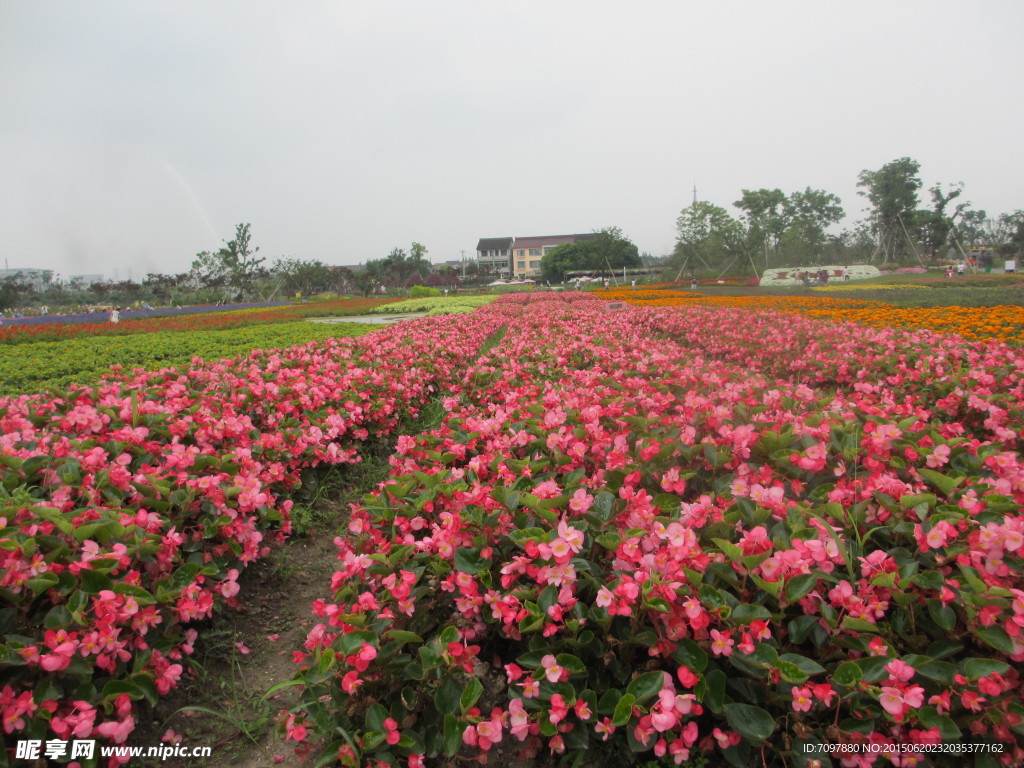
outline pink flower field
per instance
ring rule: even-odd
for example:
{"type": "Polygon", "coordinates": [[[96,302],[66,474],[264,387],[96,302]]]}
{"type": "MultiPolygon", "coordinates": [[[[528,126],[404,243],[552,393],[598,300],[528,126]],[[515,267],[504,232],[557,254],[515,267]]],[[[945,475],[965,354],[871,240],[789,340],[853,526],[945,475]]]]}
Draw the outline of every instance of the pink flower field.
{"type": "Polygon", "coordinates": [[[337,540],[337,572],[311,608],[316,623],[294,655],[301,702],[280,719],[299,756],[316,764],[425,766],[534,760],[546,764],[796,766],[1021,765],[1024,761],[1024,716],[1020,672],[1024,654],[1024,480],[1019,429],[1024,421],[1024,358],[1018,349],[930,333],[858,328],[781,313],[694,307],[609,311],[593,295],[508,295],[469,315],[420,319],[363,336],[149,374],[117,374],[95,389],[0,399],[0,656],[5,744],[16,738],[97,738],[124,743],[141,713],[178,684],[206,617],[247,600],[239,572],[289,533],[290,493],[317,464],[358,462],[364,439],[392,435],[391,476],[351,511],[337,540]],[[440,398],[447,416],[433,432],[399,435],[399,422],[440,398]]]}

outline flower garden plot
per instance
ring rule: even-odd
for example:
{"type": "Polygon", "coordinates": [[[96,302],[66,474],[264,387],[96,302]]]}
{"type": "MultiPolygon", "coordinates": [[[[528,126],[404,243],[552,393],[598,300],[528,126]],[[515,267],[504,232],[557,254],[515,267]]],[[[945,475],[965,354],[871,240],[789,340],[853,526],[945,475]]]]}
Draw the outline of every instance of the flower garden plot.
{"type": "Polygon", "coordinates": [[[77,324],[64,324],[59,316],[49,317],[47,324],[0,327],[0,345],[15,345],[45,341],[58,341],[96,336],[107,337],[159,332],[192,333],[215,330],[223,330],[279,323],[290,323],[312,317],[339,316],[359,314],[395,300],[394,299],[353,299],[326,301],[303,304],[252,308],[224,311],[211,307],[189,307],[179,310],[161,310],[161,312],[178,313],[173,316],[158,316],[124,317],[120,323],[96,322],[77,324]]]}
{"type": "MultiPolygon", "coordinates": [[[[240,600],[237,569],[267,553],[267,544],[288,534],[290,502],[286,497],[304,469],[324,463],[357,462],[359,443],[371,433],[386,434],[456,381],[485,340],[502,326],[501,315],[463,318],[457,327],[428,318],[356,339],[335,339],[189,367],[113,377],[97,388],[73,388],[62,396],[0,397],[0,667],[4,671],[0,702],[6,745],[18,739],[96,738],[123,743],[134,728],[138,701],[152,702],[175,686],[186,667],[197,632],[193,625],[224,605],[240,600]]],[[[0,752],[0,765],[13,759],[7,750],[0,752]]]]}
{"type": "Polygon", "coordinates": [[[219,359],[248,353],[255,348],[266,349],[287,347],[295,344],[341,336],[360,336],[374,330],[364,324],[352,323],[323,325],[300,321],[284,323],[244,326],[229,329],[199,330],[190,333],[163,331],[154,331],[114,337],[86,336],[58,341],[43,341],[13,345],[0,350],[0,394],[12,395],[98,382],[114,365],[123,370],[150,370],[188,365],[193,358],[219,359]]]}
{"type": "MultiPolygon", "coordinates": [[[[1019,662],[1024,659],[1024,602],[1020,557],[1024,544],[1024,480],[1020,460],[986,419],[955,420],[942,390],[911,391],[906,359],[871,379],[871,367],[915,339],[894,333],[856,342],[865,376],[853,369],[848,388],[824,382],[852,358],[837,356],[852,343],[846,327],[766,312],[744,326],[728,313],[694,311],[603,313],[550,301],[499,301],[484,311],[515,317],[501,343],[469,369],[447,404],[450,414],[438,431],[400,439],[391,479],[352,512],[329,597],[313,605],[319,619],[302,654],[305,709],[289,713],[285,726],[303,751],[321,747],[328,762],[364,765],[486,755],[563,755],[567,763],[600,753],[608,765],[653,757],[677,764],[704,754],[715,765],[829,765],[827,744],[863,745],[847,765],[894,764],[909,759],[886,745],[923,751],[942,744],[974,743],[975,755],[927,755],[938,764],[1014,765],[1023,760],[1019,662]],[[803,360],[803,382],[773,374],[786,355],[803,360]],[[821,342],[817,350],[786,346],[796,324],[821,342]],[[782,342],[768,351],[759,335],[773,332],[782,342]]],[[[965,415],[1008,396],[1019,383],[992,374],[1020,360],[1006,347],[963,352],[960,366],[951,340],[945,372],[932,374],[952,390],[990,366],[992,380],[965,415]]]]}

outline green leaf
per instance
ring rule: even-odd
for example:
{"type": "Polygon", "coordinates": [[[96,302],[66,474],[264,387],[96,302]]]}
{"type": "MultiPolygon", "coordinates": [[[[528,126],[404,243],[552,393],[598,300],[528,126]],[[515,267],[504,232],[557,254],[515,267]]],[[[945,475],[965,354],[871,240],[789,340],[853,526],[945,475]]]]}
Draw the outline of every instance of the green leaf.
{"type": "Polygon", "coordinates": [[[461,693],[459,704],[462,714],[466,714],[469,709],[473,707],[483,692],[483,685],[478,679],[474,677],[469,682],[461,693]]]}
{"type": "Polygon", "coordinates": [[[724,704],[726,719],[732,728],[738,732],[749,742],[755,746],[759,745],[772,734],[775,729],[775,721],[771,714],[765,710],[751,705],[739,703],[724,704]]]}
{"type": "Polygon", "coordinates": [[[916,575],[911,579],[912,583],[924,589],[938,591],[945,585],[945,579],[943,575],[936,571],[925,571],[916,575]]]}
{"type": "Polygon", "coordinates": [[[949,662],[934,660],[929,659],[912,665],[918,674],[944,684],[952,685],[954,676],[957,672],[957,667],[949,662]]]}
{"type": "Polygon", "coordinates": [[[456,549],[454,560],[454,564],[456,571],[468,574],[474,575],[488,569],[490,563],[480,557],[479,549],[474,548],[464,547],[460,547],[456,549]]]}
{"type": "Polygon", "coordinates": [[[137,603],[144,606],[154,604],[157,600],[146,590],[137,586],[122,582],[115,585],[113,590],[116,594],[127,595],[135,598],[137,603]]]}
{"type": "Polygon", "coordinates": [[[608,522],[614,514],[615,502],[615,496],[607,491],[601,491],[595,498],[592,508],[592,514],[598,517],[601,522],[608,522]]]}
{"type": "Polygon", "coordinates": [[[423,644],[424,639],[415,633],[403,630],[394,629],[387,632],[386,635],[387,640],[392,641],[397,641],[403,643],[423,644]]]}
{"type": "Polygon", "coordinates": [[[784,681],[793,684],[800,684],[806,681],[810,677],[796,665],[790,662],[779,660],[775,663],[775,667],[784,681]]]}
{"type": "Polygon", "coordinates": [[[631,694],[627,693],[617,702],[612,718],[612,724],[618,728],[626,724],[632,716],[632,709],[636,701],[635,697],[631,694]]]}
{"type": "Polygon", "coordinates": [[[993,659],[971,658],[964,661],[963,668],[965,677],[974,679],[988,676],[992,674],[996,674],[1005,675],[1009,670],[1009,665],[1002,661],[993,659]]]}
{"type": "Polygon", "coordinates": [[[630,682],[627,688],[627,695],[632,695],[635,699],[637,703],[643,703],[657,696],[663,686],[664,680],[664,673],[660,671],[650,671],[642,674],[630,682]]]}
{"type": "Polygon", "coordinates": [[[378,703],[372,705],[367,709],[365,717],[366,726],[368,730],[383,732],[385,730],[384,725],[384,721],[388,716],[388,710],[382,705],[378,703]]]}
{"type": "Polygon", "coordinates": [[[1012,640],[1008,634],[1000,627],[993,626],[980,628],[975,631],[976,636],[992,647],[1008,655],[1014,654],[1014,645],[1012,640]]]}
{"type": "Polygon", "coordinates": [[[80,573],[81,582],[83,587],[86,591],[95,595],[104,590],[113,590],[113,582],[107,575],[91,569],[83,569],[80,573]]]}
{"type": "Polygon", "coordinates": [[[718,669],[712,669],[707,675],[705,679],[706,683],[706,691],[704,695],[703,702],[713,712],[717,714],[722,712],[725,698],[726,676],[722,670],[718,669]]]}
{"type": "Polygon", "coordinates": [[[614,687],[605,691],[602,695],[596,706],[596,710],[599,714],[607,716],[614,713],[616,706],[622,697],[623,693],[614,687]]]}
{"type": "Polygon", "coordinates": [[[556,657],[557,664],[569,671],[572,677],[586,676],[587,672],[587,667],[579,658],[571,654],[558,654],[556,657]]]}
{"type": "Polygon", "coordinates": [[[688,638],[683,638],[679,643],[677,648],[673,654],[673,659],[682,665],[687,667],[696,674],[700,674],[706,669],[708,661],[708,655],[697,643],[688,638]]]}
{"type": "Polygon", "coordinates": [[[794,664],[809,676],[825,673],[826,669],[816,662],[806,657],[795,654],[788,653],[780,655],[780,659],[794,664]]]}
{"type": "Polygon", "coordinates": [[[444,718],[443,733],[443,747],[445,755],[452,757],[458,752],[462,745],[462,733],[464,729],[463,724],[456,718],[454,714],[446,714],[444,718]]]}
{"type": "Polygon", "coordinates": [[[447,715],[454,715],[459,708],[462,690],[458,683],[450,677],[446,677],[442,682],[435,693],[434,698],[435,707],[441,713],[447,715]]]}
{"type": "Polygon", "coordinates": [[[925,706],[918,710],[917,716],[921,723],[928,728],[938,728],[941,736],[944,741],[955,741],[961,739],[962,733],[952,719],[944,715],[939,715],[935,707],[925,706]]]}
{"type": "Polygon", "coordinates": [[[929,598],[926,603],[929,614],[935,623],[941,628],[947,631],[952,631],[956,625],[957,619],[956,613],[950,606],[935,598],[929,598]]]}
{"type": "Polygon", "coordinates": [[[351,655],[361,649],[364,643],[375,646],[378,635],[373,632],[365,630],[359,630],[346,633],[340,636],[337,640],[339,653],[346,656],[351,655]]]}
{"type": "Polygon", "coordinates": [[[861,668],[854,662],[847,661],[839,664],[835,669],[832,676],[832,681],[836,684],[848,688],[856,687],[862,679],[863,676],[861,668]]]}
{"type": "Polygon", "coordinates": [[[788,602],[795,602],[810,592],[817,585],[818,575],[813,574],[802,574],[787,580],[785,586],[785,593],[788,602]]]}
{"type": "Polygon", "coordinates": [[[731,620],[740,624],[748,624],[756,620],[770,620],[773,616],[768,609],[761,605],[742,603],[733,607],[730,617],[731,620]]]}
{"type": "Polygon", "coordinates": [[[743,556],[743,552],[742,548],[724,539],[718,538],[711,539],[727,557],[731,561],[738,564],[743,556]]]}
{"type": "Polygon", "coordinates": [[[925,479],[949,498],[955,489],[964,481],[965,477],[953,478],[929,468],[919,468],[918,471],[925,479]]]}
{"type": "Polygon", "coordinates": [[[871,656],[859,659],[854,662],[860,669],[862,674],[863,679],[869,682],[875,682],[888,675],[884,668],[893,660],[884,656],[871,656]]]}

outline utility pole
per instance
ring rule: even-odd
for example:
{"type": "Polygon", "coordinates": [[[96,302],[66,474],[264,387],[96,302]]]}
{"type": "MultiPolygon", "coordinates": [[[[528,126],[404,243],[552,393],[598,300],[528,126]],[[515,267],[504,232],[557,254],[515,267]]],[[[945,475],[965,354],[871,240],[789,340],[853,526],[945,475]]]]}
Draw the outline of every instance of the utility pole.
{"type": "Polygon", "coordinates": [[[466,276],[466,266],[465,251],[461,249],[462,267],[462,279],[464,280],[466,276]]]}

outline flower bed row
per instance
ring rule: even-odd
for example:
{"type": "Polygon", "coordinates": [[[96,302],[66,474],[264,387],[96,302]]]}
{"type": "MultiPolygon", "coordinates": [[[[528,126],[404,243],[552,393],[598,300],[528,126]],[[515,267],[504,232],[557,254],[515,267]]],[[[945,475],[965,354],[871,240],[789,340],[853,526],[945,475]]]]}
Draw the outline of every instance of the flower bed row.
{"type": "Polygon", "coordinates": [[[939,418],[959,424],[982,439],[994,439],[1017,451],[1024,448],[1020,433],[1024,418],[1024,357],[1019,349],[991,341],[967,343],[962,337],[940,334],[927,330],[912,331],[866,328],[850,323],[834,324],[795,315],[695,307],[686,312],[639,312],[638,319],[650,332],[681,340],[702,354],[794,383],[853,392],[874,392],[897,403],[911,397],[926,402],[939,418]]]}
{"type": "Polygon", "coordinates": [[[7,347],[0,355],[0,395],[13,395],[28,392],[40,392],[52,387],[65,388],[73,383],[94,384],[115,364],[128,371],[137,368],[149,370],[187,365],[195,357],[217,359],[249,353],[254,348],[271,349],[339,336],[361,336],[374,330],[373,326],[359,323],[325,324],[297,321],[268,325],[252,325],[226,329],[196,330],[190,333],[155,331],[115,337],[86,336],[54,342],[44,341],[7,347]]]}
{"type": "MultiPolygon", "coordinates": [[[[988,425],[951,418],[939,391],[919,391],[873,367],[921,340],[896,334],[852,342],[845,327],[777,314],[742,315],[704,310],[602,312],[546,301],[518,315],[500,344],[471,368],[446,403],[450,413],[438,431],[399,439],[390,479],[353,510],[329,596],[313,605],[319,619],[299,655],[305,706],[285,719],[301,754],[320,748],[324,761],[348,765],[423,764],[427,758],[561,755],[574,764],[601,749],[603,764],[622,764],[641,752],[678,764],[699,755],[730,765],[830,765],[918,764],[916,755],[969,741],[979,746],[969,758],[953,753],[945,764],[1014,765],[1024,760],[1020,667],[1024,657],[1024,466],[988,425]],[[844,387],[828,386],[828,374],[845,366],[865,368],[844,387]],[[789,357],[808,382],[778,377],[789,357]]],[[[974,363],[970,377],[1021,364],[1012,349],[965,350],[952,340],[935,352],[952,356],[932,377],[961,381],[957,358],[974,363]]],[[[993,380],[977,401],[1009,397],[1017,382],[993,380]]],[[[497,302],[485,312],[512,314],[513,300],[497,302]]]]}
{"type": "MultiPolygon", "coordinates": [[[[385,329],[359,339],[334,339],[212,363],[196,359],[190,368],[114,375],[98,388],[73,388],[60,396],[0,397],[0,667],[3,671],[0,706],[6,745],[23,738],[103,738],[122,744],[134,727],[136,701],[152,702],[176,685],[198,633],[188,625],[239,599],[238,569],[267,553],[268,544],[290,532],[288,490],[297,486],[301,471],[321,463],[357,462],[360,441],[392,431],[404,414],[411,415],[458,379],[487,336],[501,326],[501,317],[464,318],[457,327],[430,318],[385,329]]],[[[0,751],[0,765],[14,756],[0,751]]]]}
{"type": "Polygon", "coordinates": [[[98,336],[105,337],[161,332],[193,333],[199,331],[221,330],[277,323],[288,323],[311,317],[334,316],[363,313],[370,309],[387,304],[395,299],[377,299],[359,298],[289,305],[221,311],[211,307],[189,307],[179,310],[156,310],[175,314],[171,316],[151,316],[146,312],[141,312],[138,318],[123,312],[121,322],[113,324],[104,320],[71,324],[62,323],[60,317],[50,317],[45,324],[0,326],[0,345],[14,345],[44,341],[58,341],[98,336]]]}

